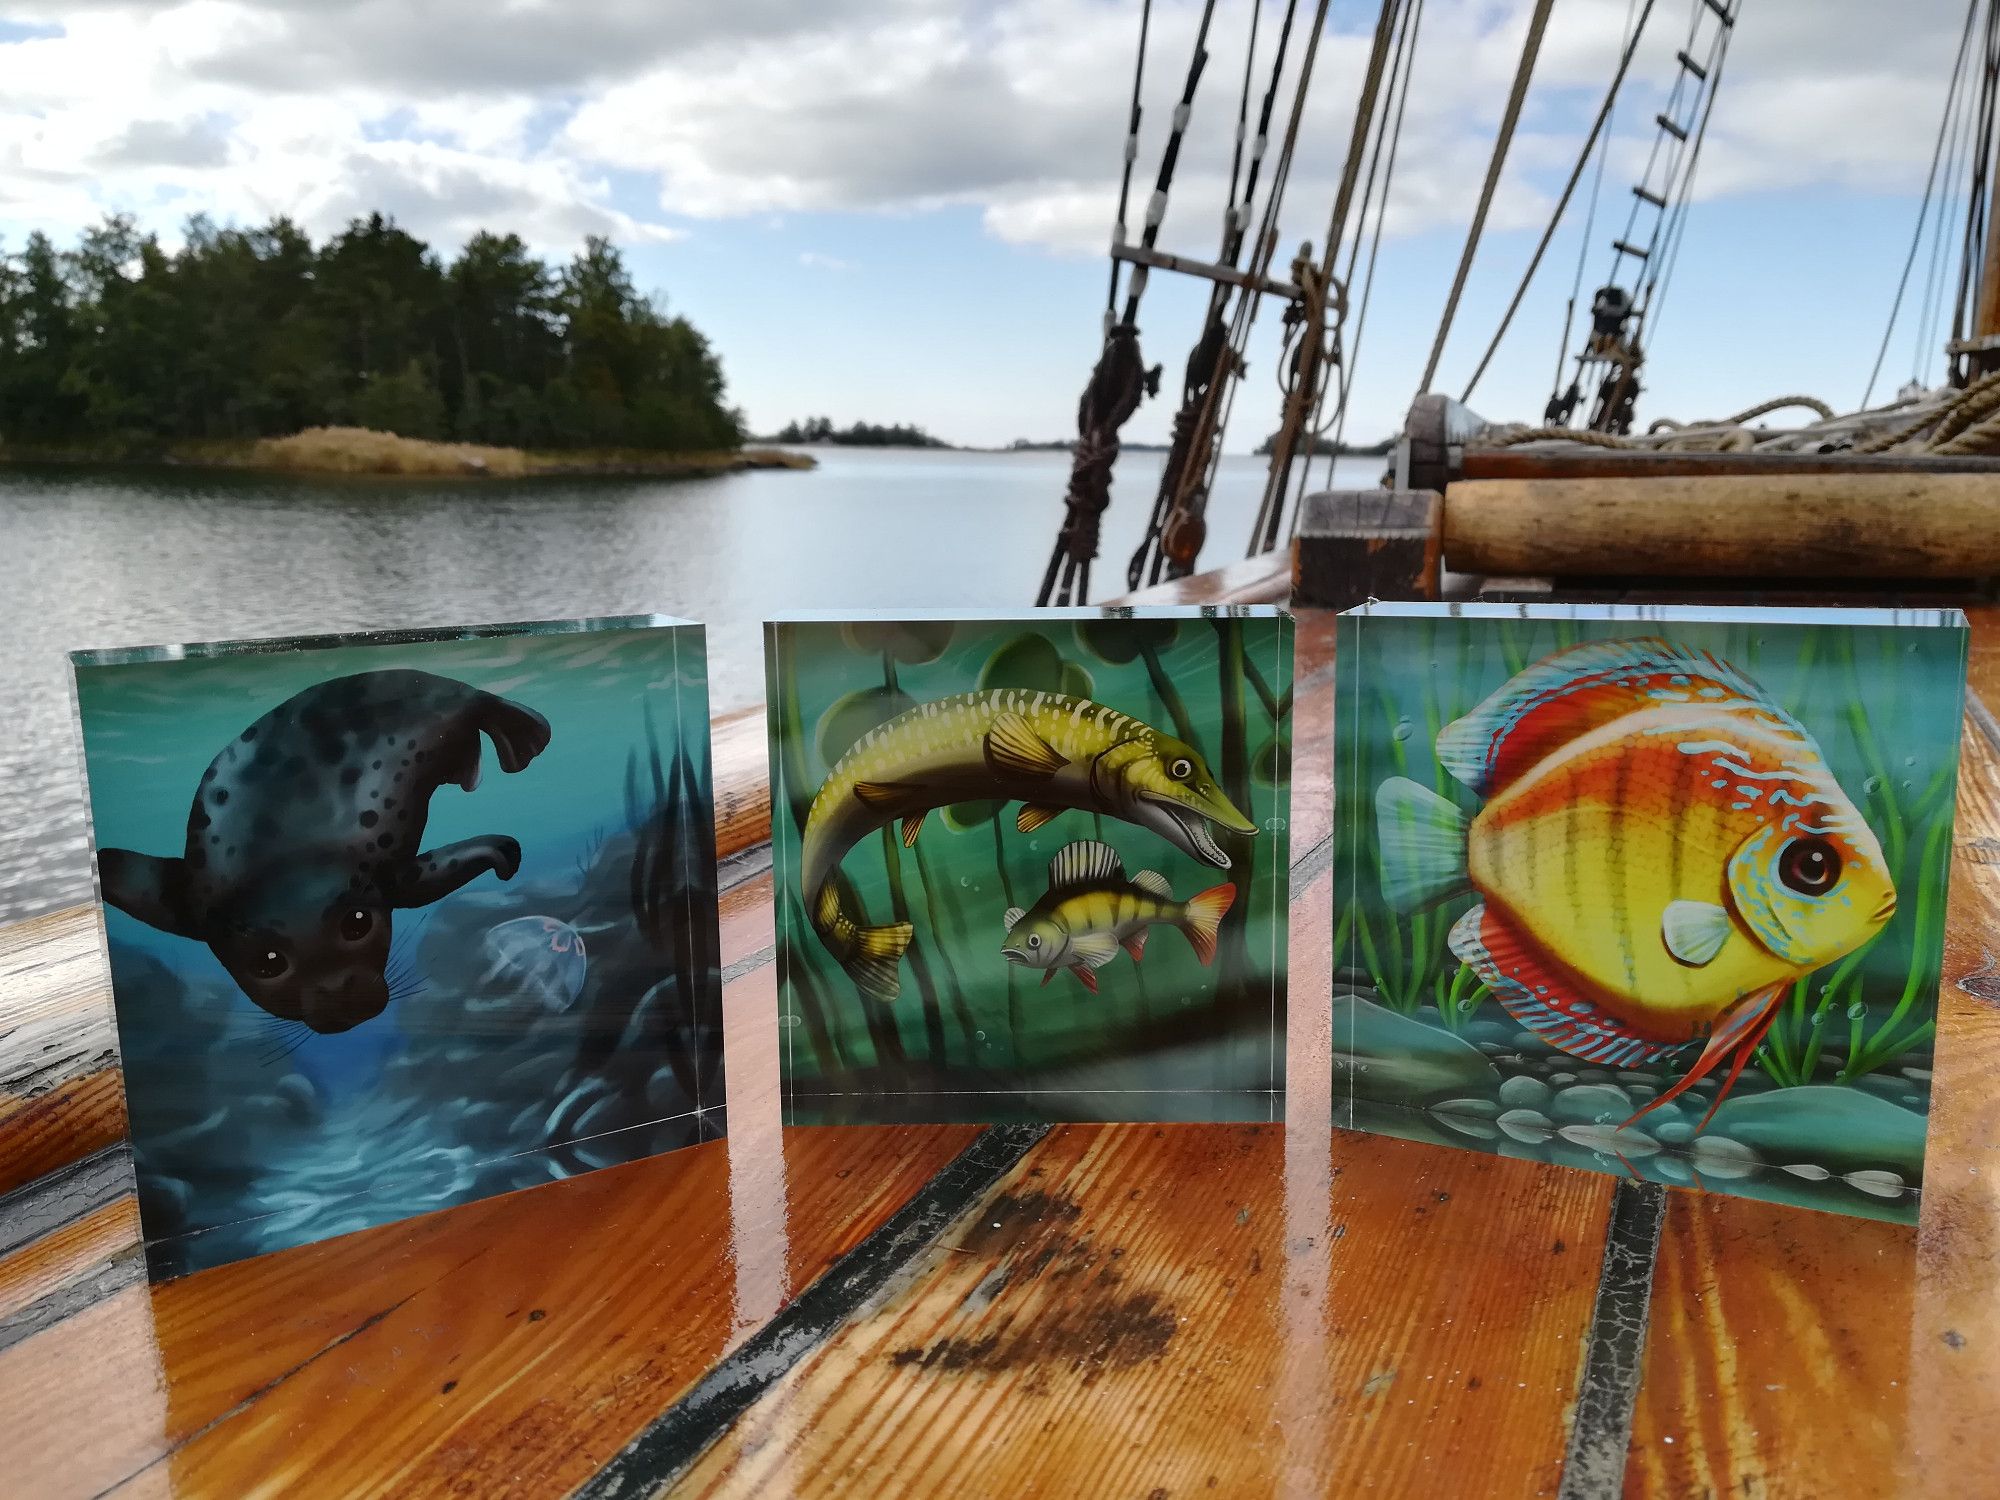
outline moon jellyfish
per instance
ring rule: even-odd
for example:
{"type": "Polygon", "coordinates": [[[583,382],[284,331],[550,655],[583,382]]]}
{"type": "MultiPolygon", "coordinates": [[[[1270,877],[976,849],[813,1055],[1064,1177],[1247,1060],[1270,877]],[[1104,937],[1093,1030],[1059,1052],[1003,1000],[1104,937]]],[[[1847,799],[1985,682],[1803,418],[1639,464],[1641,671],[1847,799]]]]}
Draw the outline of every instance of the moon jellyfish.
{"type": "Polygon", "coordinates": [[[501,923],[488,931],[483,944],[491,961],[487,982],[504,981],[551,1012],[566,1011],[574,1004],[584,985],[587,967],[584,938],[572,925],[550,917],[528,916],[501,923]]]}

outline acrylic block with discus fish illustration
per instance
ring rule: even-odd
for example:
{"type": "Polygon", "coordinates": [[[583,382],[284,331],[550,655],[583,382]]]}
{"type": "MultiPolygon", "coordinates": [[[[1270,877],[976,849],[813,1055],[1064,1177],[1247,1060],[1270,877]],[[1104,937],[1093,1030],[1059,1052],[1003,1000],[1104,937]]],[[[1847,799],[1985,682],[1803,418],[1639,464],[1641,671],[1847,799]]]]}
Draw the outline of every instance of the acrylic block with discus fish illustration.
{"type": "Polygon", "coordinates": [[[1183,903],[1175,900],[1168,880],[1156,871],[1144,870],[1126,878],[1122,857],[1107,844],[1080,840],[1061,849],[1050,863],[1047,890],[1030,909],[1009,908],[1002,918],[1006,932],[1001,951],[1006,961],[1043,972],[1043,986],[1065,968],[1092,994],[1099,989],[1095,971],[1111,961],[1123,947],[1136,963],[1143,961],[1149,930],[1153,925],[1169,925],[1184,933],[1204,968],[1214,960],[1219,926],[1235,901],[1236,885],[1227,882],[1203,891],[1183,903]]]}
{"type": "Polygon", "coordinates": [[[1152,831],[1191,856],[1224,869],[1230,864],[1211,827],[1244,836],[1257,828],[1227,797],[1194,747],[1106,704],[1055,693],[992,688],[915,706],[871,731],[842,756],[812,801],[801,843],[801,891],[814,931],[866,996],[888,1003],[900,990],[899,963],[913,936],[908,922],[868,926],[864,914],[844,910],[834,876],[847,853],[862,837],[900,819],[904,846],[914,846],[928,812],[945,805],[983,801],[1020,801],[1016,829],[1030,833],[1066,809],[1092,811],[1152,831]]]}
{"type": "Polygon", "coordinates": [[[428,906],[488,871],[507,881],[520,868],[521,846],[506,834],[482,835],[425,851],[422,842],[432,795],[449,782],[471,792],[479,783],[482,733],[492,740],[503,772],[519,772],[551,743],[549,722],[531,708],[445,677],[412,669],[352,674],[308,687],[255,720],[215,756],[196,788],[181,856],[159,857],[111,847],[99,852],[99,875],[105,901],[158,930],[207,944],[248,998],[267,1012],[325,1033],[345,1031],[381,1013],[391,1000],[388,966],[393,910],[428,906]]]}
{"type": "Polygon", "coordinates": [[[1626,1068],[1648,1065],[1695,1041],[1705,1045],[1681,1079],[1634,1115],[1634,1121],[1730,1060],[1715,1106],[1719,1106],[1766,1032],[1782,996],[1797,978],[1854,951],[1878,935],[1896,909],[1896,893],[1875,834],[1831,774],[1811,734],[1745,675],[1712,655],[1654,639],[1588,642],[1531,665],[1437,737],[1438,762],[1485,804],[1475,814],[1403,777],[1386,780],[1375,793],[1384,896],[1407,912],[1470,890],[1481,898],[1452,928],[1448,944],[1518,1022],[1554,1047],[1588,1061],[1626,1068]]]}

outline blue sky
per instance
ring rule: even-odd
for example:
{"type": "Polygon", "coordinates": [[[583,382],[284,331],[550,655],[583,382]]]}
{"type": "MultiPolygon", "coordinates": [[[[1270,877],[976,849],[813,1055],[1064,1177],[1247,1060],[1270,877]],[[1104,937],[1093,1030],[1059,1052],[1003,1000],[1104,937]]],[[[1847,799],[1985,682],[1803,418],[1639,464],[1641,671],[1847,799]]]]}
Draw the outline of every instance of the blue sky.
{"type": "MultiPolygon", "coordinates": [[[[476,227],[518,230],[552,257],[597,231],[625,246],[640,280],[711,335],[754,428],[809,414],[918,422],[957,442],[1065,436],[1095,352],[1137,5],[1101,0],[738,0],[594,0],[588,3],[370,0],[328,9],[271,0],[190,0],[184,4],[0,0],[0,243],[39,227],[63,239],[104,210],[129,209],[168,238],[191,210],[242,223],[289,212],[320,234],[378,206],[447,249],[476,227]]],[[[1710,417],[1795,389],[1847,406],[1859,401],[1908,240],[1963,10],[1959,0],[1745,0],[1673,290],[1658,330],[1642,416],[1710,417]]],[[[1348,433],[1370,439],[1393,429],[1417,386],[1525,24],[1522,0],[1429,0],[1348,433]]],[[[1536,86],[1439,382],[1456,395],[1519,274],[1622,43],[1628,0],[1559,0],[1536,86]]],[[[1281,230],[1285,248],[1323,233],[1374,5],[1336,0],[1281,230]]],[[[1250,0],[1222,0],[1191,147],[1161,243],[1198,256],[1213,253],[1250,0]]],[[[1474,405],[1492,416],[1535,418],[1546,398],[1583,220],[1579,200],[1474,405]]],[[[1650,123],[1696,0],[1660,0],[1618,121],[1583,296],[1594,285],[1652,133],[1650,123]]],[[[1140,176],[1149,177],[1193,32],[1194,0],[1157,0],[1140,176]]],[[[1197,320],[1201,289],[1156,275],[1140,321],[1146,350],[1175,383],[1197,320]]],[[[1229,447],[1246,450],[1275,424],[1275,304],[1261,317],[1229,447]]],[[[1171,413],[1169,397],[1143,408],[1127,435],[1157,441],[1171,413]]],[[[1887,389],[1910,376],[1916,332],[1906,324],[1888,364],[1887,389]]]]}

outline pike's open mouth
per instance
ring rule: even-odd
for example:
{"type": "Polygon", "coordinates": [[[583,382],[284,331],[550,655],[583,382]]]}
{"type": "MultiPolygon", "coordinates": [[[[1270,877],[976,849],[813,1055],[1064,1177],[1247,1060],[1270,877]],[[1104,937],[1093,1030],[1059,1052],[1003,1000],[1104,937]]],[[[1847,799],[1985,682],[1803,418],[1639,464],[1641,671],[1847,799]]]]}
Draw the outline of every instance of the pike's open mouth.
{"type": "Polygon", "coordinates": [[[1226,869],[1231,867],[1231,860],[1218,844],[1205,817],[1181,805],[1162,798],[1153,797],[1148,799],[1170,816],[1201,858],[1219,868],[1226,869]]]}

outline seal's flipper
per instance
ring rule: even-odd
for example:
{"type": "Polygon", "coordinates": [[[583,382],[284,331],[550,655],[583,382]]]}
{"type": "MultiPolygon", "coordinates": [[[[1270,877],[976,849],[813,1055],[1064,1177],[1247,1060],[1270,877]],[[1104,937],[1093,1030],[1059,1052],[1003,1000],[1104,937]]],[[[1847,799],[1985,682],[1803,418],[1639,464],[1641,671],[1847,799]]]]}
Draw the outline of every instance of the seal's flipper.
{"type": "Polygon", "coordinates": [[[492,739],[502,770],[511,774],[522,769],[549,745],[552,733],[551,726],[541,714],[521,704],[489,694],[484,696],[478,726],[492,739]]]}
{"type": "Polygon", "coordinates": [[[423,907],[445,897],[489,870],[503,880],[511,880],[520,867],[521,856],[520,843],[506,835],[473,837],[420,854],[388,888],[392,906],[400,908],[423,907]]]}
{"type": "Polygon", "coordinates": [[[104,901],[151,927],[175,936],[199,937],[186,916],[181,895],[187,867],[181,858],[162,858],[109,847],[98,854],[99,879],[104,901]]]}

